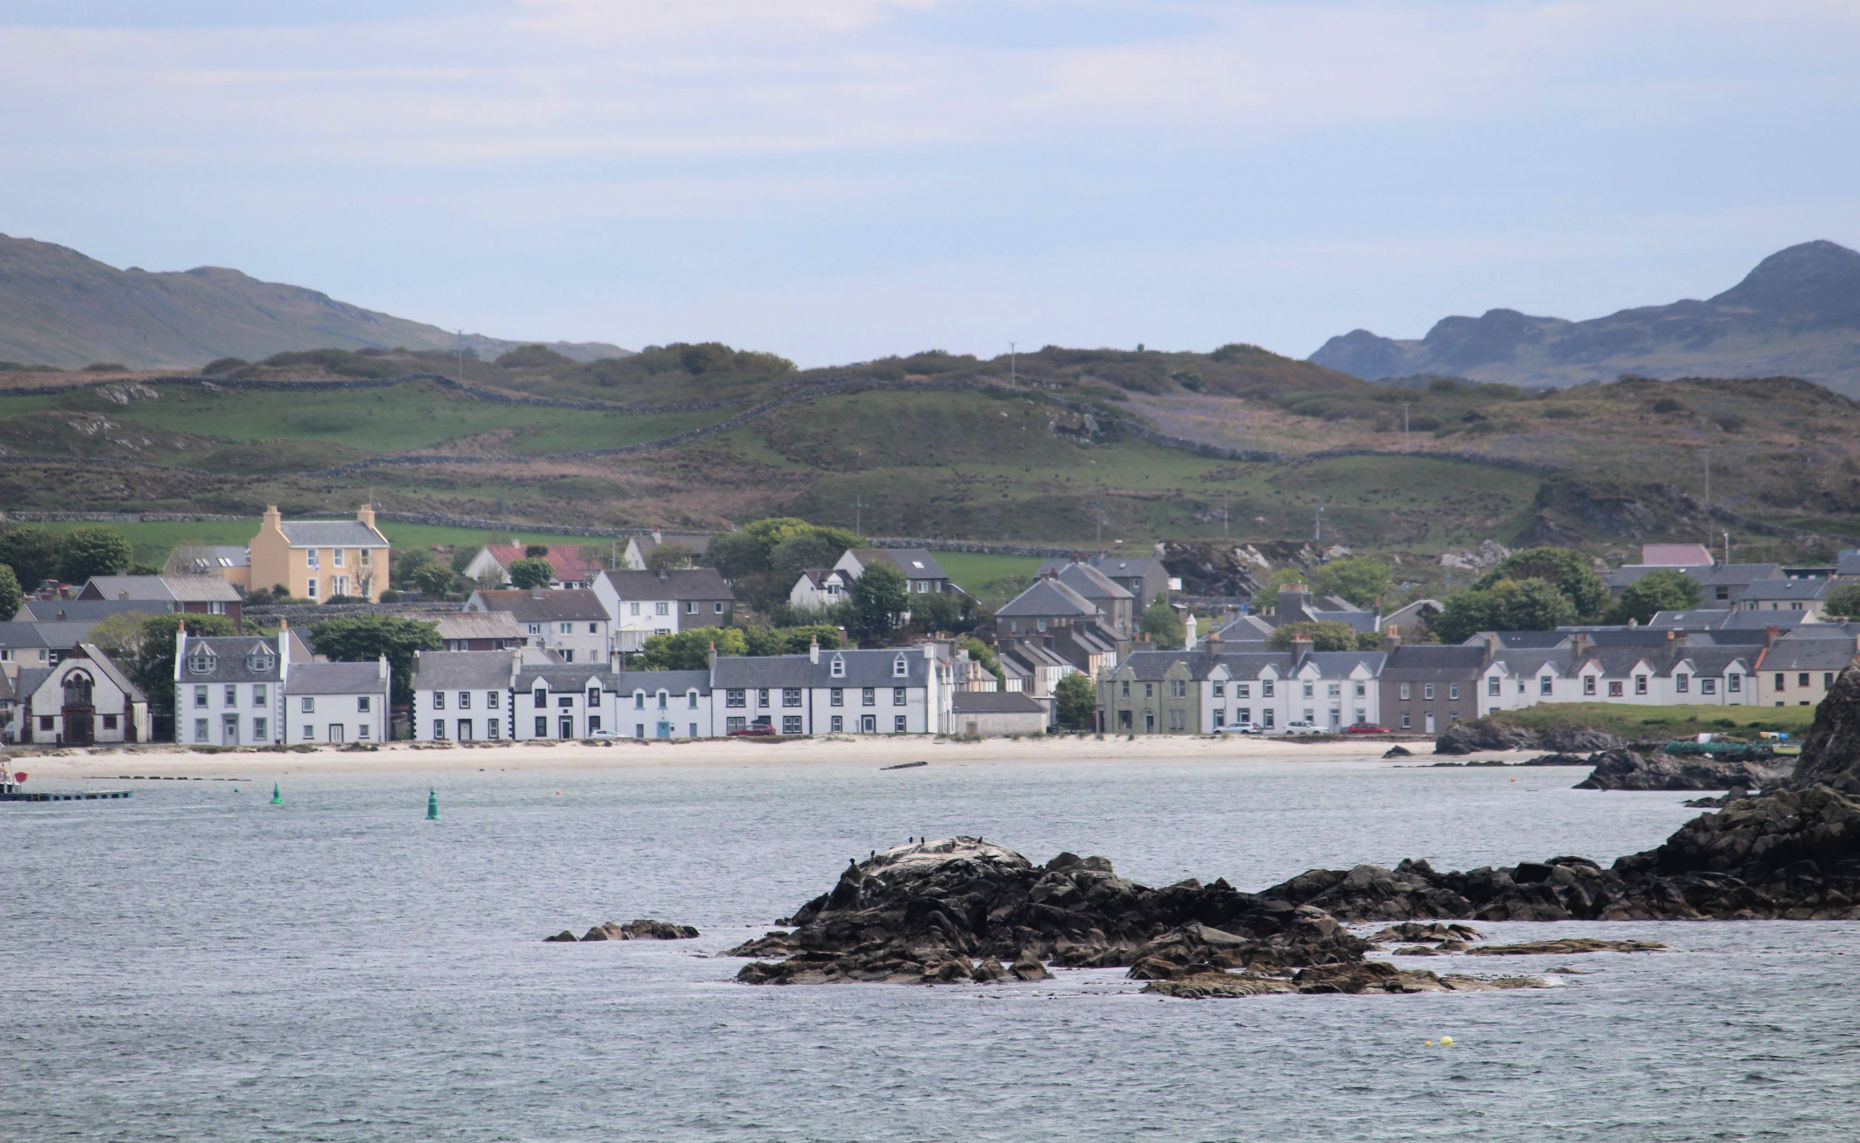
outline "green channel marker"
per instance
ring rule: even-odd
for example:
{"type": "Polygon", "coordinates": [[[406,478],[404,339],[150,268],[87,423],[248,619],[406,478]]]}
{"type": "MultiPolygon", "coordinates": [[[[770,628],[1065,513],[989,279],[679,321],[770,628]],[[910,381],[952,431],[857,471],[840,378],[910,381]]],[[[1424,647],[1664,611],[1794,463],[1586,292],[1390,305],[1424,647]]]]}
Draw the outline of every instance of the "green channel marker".
{"type": "Polygon", "coordinates": [[[282,804],[281,791],[278,784],[274,781],[274,788],[270,802],[274,805],[282,804]]]}
{"type": "Polygon", "coordinates": [[[426,815],[426,820],[438,820],[439,816],[438,806],[436,794],[436,787],[429,787],[429,797],[426,815]]]}

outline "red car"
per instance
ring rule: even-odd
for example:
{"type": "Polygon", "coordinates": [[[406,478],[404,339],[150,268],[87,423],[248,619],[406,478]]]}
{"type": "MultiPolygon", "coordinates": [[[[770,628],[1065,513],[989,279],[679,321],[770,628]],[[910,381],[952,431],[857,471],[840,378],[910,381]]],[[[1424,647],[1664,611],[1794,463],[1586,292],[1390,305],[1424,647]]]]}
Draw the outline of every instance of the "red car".
{"type": "Polygon", "coordinates": [[[769,718],[763,717],[745,726],[727,731],[727,737],[751,737],[776,736],[777,732],[769,718]]]}
{"type": "Polygon", "coordinates": [[[1345,734],[1385,734],[1390,733],[1388,728],[1379,724],[1367,723],[1359,723],[1348,726],[1345,730],[1345,734]]]}

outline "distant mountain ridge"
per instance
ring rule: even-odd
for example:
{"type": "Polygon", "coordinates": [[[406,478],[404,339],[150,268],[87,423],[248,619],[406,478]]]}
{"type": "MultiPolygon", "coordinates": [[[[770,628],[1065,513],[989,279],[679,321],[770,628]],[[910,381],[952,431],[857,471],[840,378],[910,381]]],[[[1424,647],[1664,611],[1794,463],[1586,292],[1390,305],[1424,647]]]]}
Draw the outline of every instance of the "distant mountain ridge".
{"type": "MultiPolygon", "coordinates": [[[[134,369],[195,368],[222,356],[256,360],[279,352],[329,348],[453,349],[461,341],[452,331],[356,306],[299,286],[261,281],[234,269],[203,267],[181,272],[148,272],[134,267],[122,271],[61,245],[0,235],[0,360],[73,369],[92,363],[119,363],[134,369]]],[[[551,349],[578,360],[625,356],[629,351],[604,343],[550,343],[551,349]]],[[[481,356],[494,356],[525,343],[472,334],[462,340],[481,356]]]]}
{"type": "Polygon", "coordinates": [[[1511,309],[1492,309],[1479,317],[1444,317],[1420,340],[1389,339],[1361,329],[1331,339],[1307,360],[1369,381],[1424,373],[1533,386],[1565,386],[1629,373],[1668,379],[1684,376],[1740,377],[1793,376],[1815,381],[1852,396],[1860,396],[1860,252],[1820,239],[1793,246],[1766,257],[1738,284],[1704,301],[1690,300],[1625,310],[1603,317],[1580,321],[1527,315],[1511,309]]]}

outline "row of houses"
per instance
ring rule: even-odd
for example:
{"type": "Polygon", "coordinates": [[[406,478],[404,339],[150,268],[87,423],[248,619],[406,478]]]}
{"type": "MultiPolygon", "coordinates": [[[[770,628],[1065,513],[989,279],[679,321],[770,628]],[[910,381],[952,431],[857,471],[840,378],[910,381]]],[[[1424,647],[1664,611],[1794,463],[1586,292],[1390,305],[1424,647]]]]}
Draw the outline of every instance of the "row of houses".
{"type": "Polygon", "coordinates": [[[1435,733],[1457,722],[1546,703],[1599,702],[1650,705],[1814,705],[1824,698],[1840,672],[1860,655],[1860,624],[1804,624],[1792,630],[1732,628],[1689,632],[1676,628],[1565,629],[1557,632],[1491,633],[1459,645],[1403,645],[1396,638],[1381,652],[1317,652],[1303,639],[1287,651],[1233,650],[1217,636],[1188,651],[1136,651],[1097,681],[1099,727],[1124,733],[1209,733],[1244,724],[1272,732],[1295,722],[1334,732],[1356,725],[1381,725],[1397,731],[1435,733]]]}

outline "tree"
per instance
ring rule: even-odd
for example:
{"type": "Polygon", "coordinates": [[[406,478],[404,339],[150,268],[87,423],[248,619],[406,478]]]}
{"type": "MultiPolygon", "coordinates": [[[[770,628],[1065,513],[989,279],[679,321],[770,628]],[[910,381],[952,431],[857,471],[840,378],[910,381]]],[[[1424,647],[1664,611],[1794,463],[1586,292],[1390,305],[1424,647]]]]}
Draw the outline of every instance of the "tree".
{"type": "Polygon", "coordinates": [[[1663,569],[1648,574],[1623,589],[1621,596],[1605,617],[1610,624],[1647,623],[1661,610],[1685,610],[1698,606],[1702,597],[1702,586],[1695,580],[1674,569],[1663,569]]]}
{"type": "Polygon", "coordinates": [[[179,628],[185,623],[190,637],[230,636],[238,633],[231,618],[223,615],[167,613],[153,616],[137,616],[142,620],[140,636],[123,638],[116,655],[112,656],[148,698],[151,711],[173,715],[175,648],[179,628]]]}
{"type": "Polygon", "coordinates": [[[707,555],[712,565],[725,578],[734,581],[749,574],[768,570],[768,557],[759,540],[745,531],[715,535],[707,548],[707,555]]]}
{"type": "Polygon", "coordinates": [[[435,562],[432,552],[425,548],[410,548],[403,550],[394,550],[391,563],[391,584],[404,590],[420,590],[414,576],[422,569],[432,566],[435,562]]]}
{"type": "Polygon", "coordinates": [[[448,566],[429,561],[414,570],[410,578],[413,588],[429,596],[442,598],[450,595],[458,578],[448,566]]]}
{"type": "Polygon", "coordinates": [[[690,568],[696,566],[698,552],[686,545],[675,543],[662,543],[653,548],[645,558],[647,569],[655,571],[690,568]]]}
{"type": "Polygon", "coordinates": [[[1350,651],[1358,649],[1357,633],[1347,624],[1336,621],[1301,622],[1279,624],[1268,638],[1267,646],[1270,650],[1281,651],[1292,649],[1296,638],[1303,637],[1311,638],[1313,651],[1350,651]]]}
{"type": "Polygon", "coordinates": [[[1186,639],[1186,627],[1180,616],[1166,598],[1159,596],[1146,607],[1139,618],[1138,629],[1159,649],[1173,649],[1182,647],[1186,639]]]}
{"type": "Polygon", "coordinates": [[[1846,584],[1831,591],[1824,602],[1824,612],[1828,617],[1852,619],[1860,618],[1860,584],[1846,584]]]}
{"type": "Polygon", "coordinates": [[[1479,631],[1551,630],[1576,619],[1574,604],[1557,587],[1541,579],[1512,580],[1501,579],[1482,589],[1477,587],[1460,592],[1447,600],[1442,612],[1432,625],[1443,643],[1460,643],[1479,631]]]}
{"type": "Polygon", "coordinates": [[[810,528],[786,536],[770,550],[770,570],[791,585],[806,568],[827,568],[837,562],[848,548],[842,537],[834,534],[837,530],[810,528]]]}
{"type": "Polygon", "coordinates": [[[704,628],[690,629],[673,634],[651,636],[645,642],[639,665],[644,670],[701,670],[708,667],[710,649],[714,642],[719,656],[742,656],[749,653],[745,633],[739,628],[704,628]]]}
{"type": "Polygon", "coordinates": [[[1075,672],[1064,675],[1055,685],[1054,689],[1056,721],[1060,727],[1072,730],[1089,730],[1093,725],[1096,706],[1096,698],[1092,684],[1085,674],[1075,672]]]}
{"type": "Polygon", "coordinates": [[[902,572],[888,564],[876,563],[866,567],[851,589],[852,618],[856,634],[861,640],[882,638],[897,625],[900,614],[909,607],[908,584],[902,572]]]}
{"type": "Polygon", "coordinates": [[[916,593],[911,595],[910,605],[913,625],[924,633],[936,632],[955,633],[972,629],[972,625],[966,624],[963,597],[954,592],[916,593]]]}
{"type": "Polygon", "coordinates": [[[33,525],[22,525],[8,528],[0,534],[0,561],[13,569],[23,589],[35,589],[41,581],[53,577],[57,571],[62,540],[58,534],[46,528],[33,525]]]}
{"type": "Polygon", "coordinates": [[[106,526],[87,526],[74,529],[66,535],[60,547],[58,575],[66,583],[82,583],[94,576],[116,574],[133,560],[133,546],[118,528],[106,526]]]}
{"type": "Polygon", "coordinates": [[[1004,673],[995,651],[980,639],[971,635],[962,640],[962,647],[968,652],[969,657],[995,676],[998,682],[1004,681],[1004,673]]]}
{"type": "Polygon", "coordinates": [[[1534,579],[1550,583],[1571,602],[1575,619],[1599,618],[1608,605],[1608,591],[1586,557],[1576,550],[1562,547],[1543,546],[1521,550],[1513,554],[1485,573],[1473,586],[1478,590],[1488,590],[1502,580],[1521,582],[1534,579]]]}
{"type": "Polygon", "coordinates": [[[1393,594],[1392,571],[1389,566],[1368,557],[1353,557],[1330,562],[1315,570],[1312,576],[1313,586],[1317,591],[1338,596],[1361,607],[1370,608],[1393,594]]]}
{"type": "Polygon", "coordinates": [[[315,623],[309,631],[317,652],[331,661],[368,662],[386,654],[390,665],[394,703],[403,704],[412,702],[412,672],[414,651],[440,650],[444,645],[433,622],[386,615],[357,615],[332,618],[315,623]]]}
{"type": "Polygon", "coordinates": [[[148,621],[156,614],[153,610],[120,612],[110,616],[93,626],[85,637],[85,641],[95,645],[113,660],[126,663],[137,653],[146,634],[148,621]]]}
{"type": "Polygon", "coordinates": [[[555,578],[553,565],[545,558],[527,557],[512,563],[508,571],[508,579],[513,587],[526,590],[535,587],[547,587],[555,578]]]}
{"type": "Polygon", "coordinates": [[[23,602],[24,594],[19,581],[12,568],[0,563],[0,616],[10,620],[20,609],[23,602]]]}
{"type": "Polygon", "coordinates": [[[1292,588],[1308,588],[1312,577],[1303,569],[1292,567],[1284,567],[1273,573],[1257,593],[1257,597],[1263,605],[1262,609],[1276,609],[1278,592],[1283,589],[1292,588]]]}

